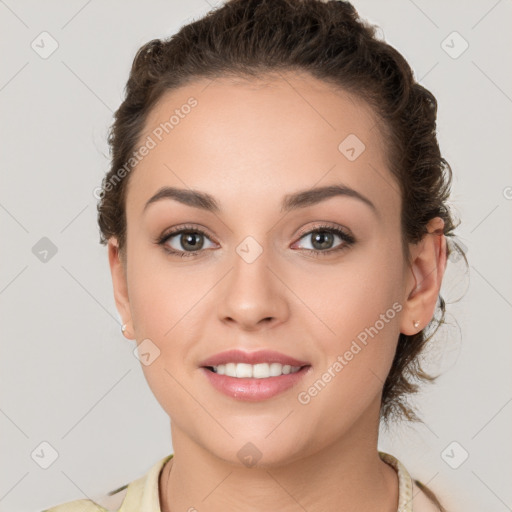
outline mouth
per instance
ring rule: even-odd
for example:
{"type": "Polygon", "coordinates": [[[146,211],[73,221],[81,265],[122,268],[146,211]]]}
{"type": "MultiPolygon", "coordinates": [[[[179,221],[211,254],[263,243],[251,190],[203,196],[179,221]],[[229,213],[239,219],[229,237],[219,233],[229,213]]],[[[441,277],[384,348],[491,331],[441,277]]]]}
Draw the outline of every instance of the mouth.
{"type": "Polygon", "coordinates": [[[215,374],[238,379],[265,379],[277,377],[284,375],[294,374],[300,371],[301,369],[310,367],[312,365],[305,365],[295,366],[273,362],[274,363],[259,363],[254,365],[246,363],[239,363],[229,362],[231,363],[221,364],[214,366],[204,366],[202,367],[215,374]]]}
{"type": "Polygon", "coordinates": [[[311,371],[312,366],[308,361],[300,360],[288,355],[273,350],[263,349],[256,351],[247,351],[239,349],[231,349],[214,355],[204,360],[199,364],[201,372],[215,389],[225,395],[238,400],[255,401],[268,399],[286,391],[295,386],[311,371]]]}
{"type": "Polygon", "coordinates": [[[239,364],[243,364],[255,366],[265,363],[269,365],[278,363],[284,366],[295,367],[302,367],[310,364],[308,361],[300,360],[273,350],[267,350],[263,349],[255,351],[247,351],[239,349],[231,349],[214,355],[200,362],[198,366],[216,369],[224,365],[229,366],[230,363],[239,364]]]}
{"type": "Polygon", "coordinates": [[[312,365],[304,365],[285,373],[287,369],[274,367],[274,375],[267,369],[259,370],[257,366],[271,366],[265,363],[254,365],[255,370],[251,369],[251,365],[229,363],[225,365],[219,365],[216,372],[214,365],[199,368],[212,387],[224,395],[237,400],[251,402],[267,400],[291,389],[299,383],[312,369],[312,365]],[[220,373],[219,368],[222,372],[222,366],[226,367],[226,373],[220,373]],[[235,366],[234,370],[230,365],[235,366]]]}

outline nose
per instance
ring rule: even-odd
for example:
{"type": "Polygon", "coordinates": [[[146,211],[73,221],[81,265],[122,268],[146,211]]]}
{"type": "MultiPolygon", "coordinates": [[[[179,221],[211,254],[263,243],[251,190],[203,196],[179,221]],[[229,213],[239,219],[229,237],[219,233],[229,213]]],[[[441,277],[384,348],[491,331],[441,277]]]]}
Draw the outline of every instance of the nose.
{"type": "Polygon", "coordinates": [[[289,315],[289,304],[287,298],[288,291],[278,270],[269,266],[269,262],[264,251],[255,261],[249,262],[237,254],[234,259],[233,267],[225,279],[219,296],[218,309],[219,318],[222,322],[236,324],[242,329],[248,331],[253,331],[272,327],[286,321],[289,315]]]}

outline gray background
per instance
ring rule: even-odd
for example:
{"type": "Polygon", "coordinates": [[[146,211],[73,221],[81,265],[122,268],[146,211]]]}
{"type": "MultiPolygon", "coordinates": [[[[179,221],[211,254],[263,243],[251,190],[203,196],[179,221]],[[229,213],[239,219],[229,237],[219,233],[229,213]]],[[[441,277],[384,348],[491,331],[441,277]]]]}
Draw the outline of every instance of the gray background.
{"type": "MultiPolygon", "coordinates": [[[[168,36],[215,5],[203,1],[70,1],[0,0],[1,61],[0,92],[1,123],[0,200],[1,241],[0,294],[1,319],[0,502],[1,511],[35,511],[73,499],[97,496],[142,476],[158,459],[172,452],[169,421],[149,389],[133,351],[135,343],[123,339],[113,297],[105,247],[98,244],[94,190],[108,168],[107,131],[120,100],[135,51],[151,38],[168,36]],[[58,49],[45,60],[31,47],[45,38],[45,51],[51,48],[49,36],[38,36],[45,30],[58,42],[58,49]],[[46,236],[58,250],[41,262],[40,241],[46,236]],[[59,456],[50,466],[52,449],[40,443],[49,443],[59,456]]],[[[429,354],[429,367],[443,372],[443,376],[417,398],[425,425],[402,425],[381,433],[380,448],[397,456],[413,476],[430,485],[454,511],[512,511],[511,465],[512,387],[510,328],[512,279],[510,223],[512,188],[510,149],[512,141],[511,1],[355,0],[359,14],[380,25],[385,38],[409,59],[417,77],[439,100],[439,141],[455,173],[451,203],[462,221],[457,238],[468,248],[469,276],[460,261],[450,261],[442,291],[447,301],[457,303],[448,305],[447,324],[438,334],[429,354]],[[459,55],[466,40],[470,47],[459,55]]]]}

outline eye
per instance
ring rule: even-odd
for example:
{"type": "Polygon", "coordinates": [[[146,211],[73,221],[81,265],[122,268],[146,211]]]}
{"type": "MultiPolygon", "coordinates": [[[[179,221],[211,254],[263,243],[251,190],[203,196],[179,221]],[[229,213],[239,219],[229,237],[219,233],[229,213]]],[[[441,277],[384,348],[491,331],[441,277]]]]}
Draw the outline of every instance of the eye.
{"type": "Polygon", "coordinates": [[[182,226],[164,234],[155,242],[158,244],[163,246],[165,251],[171,254],[183,257],[198,256],[200,251],[204,249],[204,239],[210,240],[209,239],[208,235],[202,230],[193,226],[182,226]]]}
{"type": "Polygon", "coordinates": [[[355,238],[348,233],[337,227],[322,225],[323,226],[318,226],[301,236],[301,239],[311,239],[311,248],[304,248],[305,251],[315,256],[326,256],[342,250],[347,249],[355,243],[355,238]],[[333,248],[336,237],[342,240],[343,243],[333,248]]]}
{"type": "MultiPolygon", "coordinates": [[[[214,246],[206,232],[199,228],[188,225],[177,227],[170,231],[165,233],[154,242],[162,246],[168,254],[183,257],[188,257],[199,256],[201,252],[205,249],[205,239],[209,241],[214,246]]],[[[311,248],[301,249],[316,257],[321,255],[327,256],[342,250],[347,249],[356,242],[354,237],[340,228],[326,225],[321,225],[303,234],[299,240],[310,238],[311,242],[311,248]],[[333,248],[336,238],[340,239],[343,242],[333,248]]]]}

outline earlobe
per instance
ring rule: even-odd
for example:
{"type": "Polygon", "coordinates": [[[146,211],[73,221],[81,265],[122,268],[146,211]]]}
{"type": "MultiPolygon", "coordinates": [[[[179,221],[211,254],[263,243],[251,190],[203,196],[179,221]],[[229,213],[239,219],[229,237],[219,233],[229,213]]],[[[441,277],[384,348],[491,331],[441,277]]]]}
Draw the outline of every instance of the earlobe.
{"type": "Polygon", "coordinates": [[[439,216],[429,221],[428,232],[419,243],[411,247],[412,260],[409,267],[410,277],[407,283],[404,310],[401,323],[401,333],[408,335],[413,335],[419,331],[414,322],[419,322],[418,326],[426,326],[433,317],[446,265],[446,239],[443,232],[444,222],[439,216]]]}
{"type": "Polygon", "coordinates": [[[131,312],[130,308],[127,283],[125,266],[122,260],[119,250],[117,241],[114,237],[108,240],[108,255],[114,294],[117,309],[121,317],[124,328],[122,332],[125,337],[129,339],[134,339],[133,334],[133,329],[131,312]]]}

